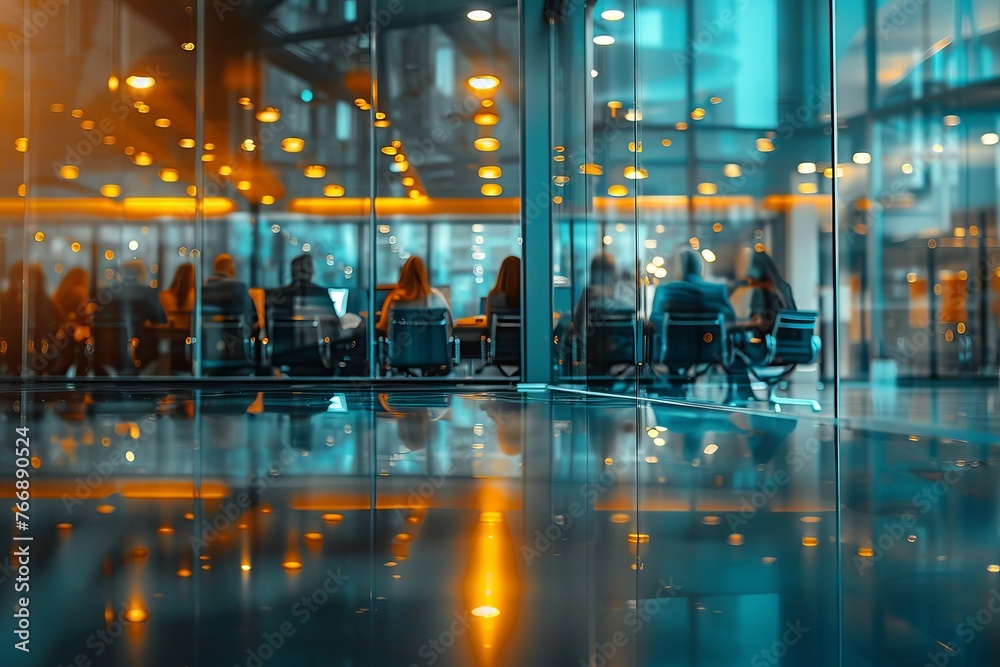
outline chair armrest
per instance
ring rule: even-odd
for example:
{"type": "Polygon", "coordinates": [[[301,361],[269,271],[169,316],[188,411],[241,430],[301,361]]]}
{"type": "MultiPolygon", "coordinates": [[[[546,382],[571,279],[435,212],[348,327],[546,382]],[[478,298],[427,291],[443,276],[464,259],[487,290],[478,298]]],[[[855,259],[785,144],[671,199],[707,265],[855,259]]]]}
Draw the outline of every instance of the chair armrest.
{"type": "Polygon", "coordinates": [[[817,335],[813,335],[811,339],[812,359],[810,363],[814,363],[818,360],[820,353],[822,349],[822,342],[821,338],[817,335]]]}

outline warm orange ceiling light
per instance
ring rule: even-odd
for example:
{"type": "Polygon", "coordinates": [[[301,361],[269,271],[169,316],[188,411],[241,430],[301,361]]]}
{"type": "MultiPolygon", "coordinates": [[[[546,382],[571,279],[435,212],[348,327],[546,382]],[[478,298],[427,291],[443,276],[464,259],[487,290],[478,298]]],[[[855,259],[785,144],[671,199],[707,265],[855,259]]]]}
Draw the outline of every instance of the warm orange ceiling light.
{"type": "Polygon", "coordinates": [[[274,195],[263,195],[260,199],[260,204],[267,206],[273,205],[276,201],[274,195]]]}
{"type": "Polygon", "coordinates": [[[603,174],[603,166],[593,163],[586,163],[581,165],[579,169],[580,174],[588,175],[599,176],[603,174]]]}
{"type": "Polygon", "coordinates": [[[126,84],[135,89],[150,89],[155,83],[155,78],[148,76],[142,76],[132,75],[126,78],[126,84]]]}
{"type": "Polygon", "coordinates": [[[631,180],[640,180],[648,177],[648,173],[646,169],[642,168],[637,169],[631,166],[627,166],[624,171],[624,177],[631,180]]]}
{"type": "Polygon", "coordinates": [[[148,166],[152,164],[153,158],[151,154],[147,152],[138,152],[133,154],[132,160],[135,164],[141,166],[148,166]]]}
{"type": "Polygon", "coordinates": [[[498,124],[499,118],[497,114],[490,112],[482,112],[475,114],[474,121],[477,125],[486,126],[492,126],[498,124]]]}
{"type": "Polygon", "coordinates": [[[171,124],[171,120],[167,118],[159,118],[154,121],[154,125],[161,128],[168,128],[171,124]]]}
{"type": "Polygon", "coordinates": [[[499,78],[492,75],[485,74],[483,75],[477,75],[469,78],[468,81],[469,86],[477,90],[491,90],[499,86],[501,82],[499,78]]]}
{"type": "Polygon", "coordinates": [[[323,178],[326,174],[326,169],[324,165],[313,164],[305,167],[303,172],[306,177],[311,178],[323,178]]]}
{"type": "Polygon", "coordinates": [[[194,148],[196,144],[195,139],[187,138],[182,138],[179,142],[179,146],[186,149],[194,148]]]}
{"type": "Polygon", "coordinates": [[[609,187],[608,194],[613,197],[623,197],[628,194],[628,190],[626,186],[620,184],[616,184],[609,187]]]}
{"type": "Polygon", "coordinates": [[[343,197],[345,193],[345,188],[338,184],[328,184],[324,186],[323,192],[325,196],[335,198],[339,197],[343,197]]]}
{"type": "Polygon", "coordinates": [[[24,137],[20,137],[14,141],[15,150],[22,153],[27,152],[29,144],[29,140],[24,137]]]}
{"type": "Polygon", "coordinates": [[[380,149],[382,153],[389,156],[393,156],[397,154],[397,149],[391,145],[389,146],[385,146],[380,149]]]}
{"type": "Polygon", "coordinates": [[[158,173],[160,179],[164,182],[171,183],[179,181],[179,174],[176,169],[168,168],[164,168],[166,169],[161,169],[158,173]]]}
{"type": "Polygon", "coordinates": [[[478,173],[479,177],[485,179],[499,179],[503,172],[499,166],[492,165],[488,165],[479,168],[478,173]]]}
{"type": "Polygon", "coordinates": [[[475,140],[474,144],[476,149],[483,152],[490,152],[498,150],[500,147],[500,142],[496,138],[490,137],[484,137],[475,140]]]}
{"type": "Polygon", "coordinates": [[[109,198],[113,198],[118,197],[121,193],[121,189],[119,185],[115,184],[106,184],[102,186],[100,191],[102,195],[109,198]]]}
{"type": "Polygon", "coordinates": [[[79,176],[79,168],[75,166],[71,165],[66,165],[60,168],[60,178],[67,180],[76,180],[79,176]]]}
{"type": "Polygon", "coordinates": [[[289,137],[282,140],[281,147],[285,152],[294,153],[301,152],[304,148],[305,143],[303,139],[296,137],[289,137]]]}
{"type": "Polygon", "coordinates": [[[268,106],[256,112],[255,116],[257,120],[263,123],[272,123],[278,121],[281,116],[280,110],[274,107],[268,106]]]}
{"type": "Polygon", "coordinates": [[[410,176],[405,176],[401,181],[402,185],[406,187],[410,187],[414,185],[415,179],[410,176]]]}
{"type": "Polygon", "coordinates": [[[496,197],[502,194],[502,188],[499,184],[493,183],[488,183],[481,186],[481,193],[485,196],[492,197],[496,197]]]}

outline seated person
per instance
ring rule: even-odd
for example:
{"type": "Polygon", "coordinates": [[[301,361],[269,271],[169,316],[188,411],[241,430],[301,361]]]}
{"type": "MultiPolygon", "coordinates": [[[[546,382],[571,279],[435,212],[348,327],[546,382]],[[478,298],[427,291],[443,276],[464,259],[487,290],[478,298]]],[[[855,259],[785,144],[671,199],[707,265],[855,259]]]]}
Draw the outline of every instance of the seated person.
{"type": "Polygon", "coordinates": [[[159,299],[169,323],[173,328],[189,330],[191,326],[191,316],[194,308],[196,292],[195,287],[195,268],[192,263],[188,262],[179,266],[170,285],[159,294],[159,299]]]}
{"type": "Polygon", "coordinates": [[[222,315],[233,319],[240,318],[249,327],[256,319],[256,312],[250,297],[247,285],[236,278],[236,268],[233,258],[228,254],[220,254],[215,258],[213,266],[213,274],[207,278],[202,290],[202,300],[205,316],[222,315]]]}
{"type": "Polygon", "coordinates": [[[595,256],[591,261],[589,269],[589,283],[578,299],[573,314],[573,327],[580,342],[585,343],[586,338],[588,313],[628,310],[635,311],[636,307],[634,295],[630,301],[618,287],[617,271],[614,259],[610,254],[604,253],[595,256]]]}
{"type": "Polygon", "coordinates": [[[439,290],[430,286],[426,268],[422,259],[415,255],[406,260],[400,272],[396,288],[386,297],[376,329],[379,336],[386,336],[393,309],[397,307],[402,308],[446,308],[450,332],[452,317],[449,304],[439,290]]]}
{"type": "Polygon", "coordinates": [[[141,259],[133,259],[123,265],[117,281],[108,285],[107,294],[97,299],[98,303],[94,318],[94,322],[121,324],[132,324],[135,331],[139,331],[145,322],[164,323],[165,319],[156,290],[148,285],[146,267],[141,259]]]}
{"type": "Polygon", "coordinates": [[[65,374],[70,366],[75,362],[80,369],[85,361],[79,347],[90,335],[90,320],[93,309],[89,296],[89,277],[84,269],[77,267],[67,272],[52,298],[52,307],[58,329],[55,334],[60,352],[58,360],[54,360],[54,374],[65,374]]]}
{"type": "Polygon", "coordinates": [[[335,323],[339,330],[339,320],[329,296],[328,290],[312,282],[315,272],[314,259],[309,255],[301,255],[293,260],[291,264],[292,279],[289,284],[270,291],[267,295],[266,302],[267,308],[272,317],[279,319],[291,319],[297,308],[305,307],[323,310],[323,317],[335,323]]]}
{"type": "Polygon", "coordinates": [[[700,254],[690,248],[681,251],[678,258],[679,268],[682,275],[682,279],[659,285],[656,289],[649,319],[655,333],[661,332],[666,313],[679,313],[702,314],[711,316],[722,314],[727,325],[735,322],[735,312],[727,297],[726,285],[706,281],[703,277],[704,265],[700,254]]]}
{"type": "Polygon", "coordinates": [[[797,310],[789,284],[783,280],[772,258],[766,252],[745,248],[740,263],[744,265],[745,286],[738,287],[731,296],[734,304],[741,303],[740,319],[748,321],[759,334],[771,333],[778,313],[783,310],[797,310]]]}
{"type": "Polygon", "coordinates": [[[504,259],[499,270],[496,284],[490,291],[486,299],[486,322],[489,323],[491,315],[494,311],[519,312],[520,306],[520,258],[511,256],[504,259]]]}
{"type": "MultiPolygon", "coordinates": [[[[123,265],[118,278],[98,293],[96,300],[97,304],[93,319],[95,325],[107,328],[118,328],[130,338],[139,338],[140,342],[136,353],[141,365],[156,356],[156,341],[143,335],[143,328],[146,323],[164,323],[165,319],[156,289],[148,285],[146,267],[141,259],[133,259],[123,265]]],[[[98,361],[106,354],[102,351],[97,351],[98,361]]],[[[116,357],[110,356],[105,359],[111,362],[116,357]]],[[[107,354],[114,355],[115,351],[108,351],[107,354]]]]}
{"type": "Polygon", "coordinates": [[[18,261],[10,267],[7,290],[0,297],[0,336],[5,345],[0,353],[0,374],[9,375],[34,374],[46,374],[50,373],[49,362],[40,349],[43,340],[52,339],[58,329],[58,323],[46,290],[44,270],[38,262],[31,263],[27,268],[27,315],[24,306],[24,262],[18,261]],[[22,370],[21,361],[23,346],[21,326],[23,317],[28,317],[29,367],[22,370]]]}

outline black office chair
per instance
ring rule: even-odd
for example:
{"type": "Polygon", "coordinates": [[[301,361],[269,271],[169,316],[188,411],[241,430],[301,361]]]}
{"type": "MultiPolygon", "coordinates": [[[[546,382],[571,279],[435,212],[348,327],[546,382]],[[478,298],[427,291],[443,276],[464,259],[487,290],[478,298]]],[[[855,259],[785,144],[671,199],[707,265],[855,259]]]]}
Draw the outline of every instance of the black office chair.
{"type": "Polygon", "coordinates": [[[491,313],[491,321],[489,325],[489,336],[486,342],[487,346],[487,363],[493,365],[506,377],[510,377],[520,369],[521,363],[521,341],[522,317],[518,308],[508,310],[496,310],[491,313]],[[515,372],[507,373],[502,366],[516,366],[515,372]]]}
{"type": "Polygon", "coordinates": [[[89,366],[93,373],[100,376],[136,375],[142,364],[139,354],[139,340],[126,322],[94,322],[91,327],[91,337],[86,343],[85,352],[89,360],[89,366]]]}
{"type": "Polygon", "coordinates": [[[586,361],[589,377],[607,375],[615,377],[626,375],[630,370],[634,371],[636,360],[636,311],[629,309],[603,310],[595,309],[588,311],[586,345],[586,361]]]}
{"type": "Polygon", "coordinates": [[[748,371],[755,378],[768,385],[769,393],[768,402],[774,405],[776,410],[780,412],[780,405],[802,405],[809,406],[816,412],[821,410],[820,404],[815,399],[799,399],[777,396],[776,392],[780,382],[800,364],[811,364],[817,361],[821,348],[821,339],[814,333],[818,316],[816,311],[785,311],[778,312],[768,342],[772,351],[763,363],[747,363],[748,371]]]}
{"type": "Polygon", "coordinates": [[[243,315],[223,312],[219,310],[205,307],[202,316],[202,372],[206,375],[251,375],[254,370],[253,346],[255,341],[249,324],[243,315]]]}
{"type": "Polygon", "coordinates": [[[451,335],[451,324],[449,312],[444,308],[392,308],[386,338],[379,338],[380,366],[386,374],[398,370],[409,375],[416,375],[416,371],[420,371],[421,375],[445,375],[460,361],[459,341],[451,335]]]}
{"type": "Polygon", "coordinates": [[[659,338],[659,346],[654,361],[667,368],[667,379],[672,382],[687,387],[715,366],[726,368],[733,362],[733,353],[726,331],[723,314],[695,313],[666,313],[659,338]]]}

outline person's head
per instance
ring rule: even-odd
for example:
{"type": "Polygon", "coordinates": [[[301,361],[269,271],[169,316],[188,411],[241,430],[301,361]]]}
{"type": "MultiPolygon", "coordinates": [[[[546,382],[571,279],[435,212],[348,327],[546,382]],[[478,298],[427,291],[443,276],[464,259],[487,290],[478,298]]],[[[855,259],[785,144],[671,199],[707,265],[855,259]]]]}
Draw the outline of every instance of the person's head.
{"type": "Polygon", "coordinates": [[[231,255],[223,253],[218,255],[214,260],[213,269],[214,273],[218,275],[222,275],[230,277],[235,277],[236,273],[235,263],[231,255]]]}
{"type": "Polygon", "coordinates": [[[126,262],[122,267],[122,277],[124,282],[129,283],[145,283],[147,278],[146,267],[142,259],[134,259],[126,262]]]}
{"type": "Polygon", "coordinates": [[[175,274],[172,282],[168,289],[172,292],[181,300],[193,294],[195,290],[195,268],[193,263],[183,263],[178,268],[175,274]]]}
{"type": "Polygon", "coordinates": [[[292,278],[294,282],[310,282],[315,274],[315,269],[313,259],[310,255],[301,255],[292,261],[291,266],[292,278]]]}
{"type": "Polygon", "coordinates": [[[612,285],[616,282],[617,271],[614,259],[609,253],[601,253],[594,256],[590,264],[590,285],[612,285]]]}
{"type": "Polygon", "coordinates": [[[692,249],[684,249],[679,254],[678,261],[681,272],[684,277],[691,275],[702,277],[704,265],[700,254],[696,251],[692,249]]]}
{"type": "Polygon", "coordinates": [[[427,296],[431,291],[426,267],[422,259],[416,255],[412,255],[406,261],[400,271],[398,282],[398,287],[404,294],[406,301],[427,296]]]}
{"type": "Polygon", "coordinates": [[[518,257],[510,256],[503,260],[499,270],[496,284],[493,291],[499,293],[503,293],[506,299],[507,307],[515,307],[519,304],[520,298],[520,260],[518,257]]]}

